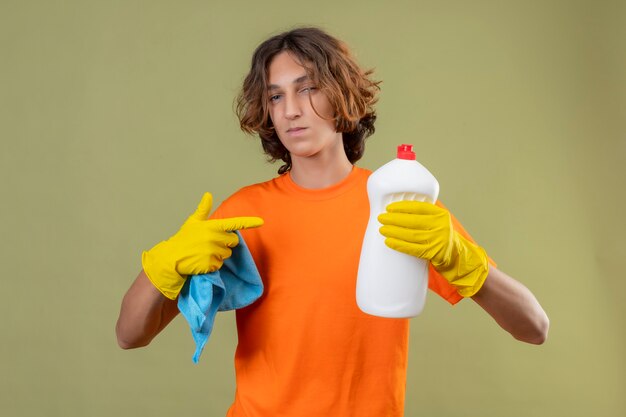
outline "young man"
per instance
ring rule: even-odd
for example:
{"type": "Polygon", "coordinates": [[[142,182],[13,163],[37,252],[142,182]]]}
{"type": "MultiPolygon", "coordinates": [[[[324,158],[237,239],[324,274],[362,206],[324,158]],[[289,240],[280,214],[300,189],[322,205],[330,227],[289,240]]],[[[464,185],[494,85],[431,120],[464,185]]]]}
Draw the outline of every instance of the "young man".
{"type": "MultiPolygon", "coordinates": [[[[143,254],[143,269],[125,296],[117,326],[118,342],[124,349],[147,345],[178,313],[175,300],[187,275],[210,272],[220,267],[238,241],[233,231],[240,229],[265,285],[264,295],[252,305],[237,311],[238,345],[235,358],[237,392],[227,416],[403,416],[408,344],[408,320],[379,318],[362,313],[356,305],[355,288],[360,248],[369,215],[366,184],[370,172],[353,165],[363,154],[365,138],[374,132],[377,83],[358,67],[344,44],[316,28],[301,28],[280,34],[264,42],[256,50],[238,102],[238,113],[243,131],[258,133],[268,156],[284,162],[276,179],[242,188],[223,203],[210,217],[211,195],[206,193],[197,209],[177,234],[143,254]]],[[[541,345],[547,336],[548,318],[530,291],[489,263],[485,251],[475,244],[444,206],[417,202],[391,204],[380,218],[388,246],[431,262],[429,287],[452,304],[469,296],[518,340],[541,345]]]]}

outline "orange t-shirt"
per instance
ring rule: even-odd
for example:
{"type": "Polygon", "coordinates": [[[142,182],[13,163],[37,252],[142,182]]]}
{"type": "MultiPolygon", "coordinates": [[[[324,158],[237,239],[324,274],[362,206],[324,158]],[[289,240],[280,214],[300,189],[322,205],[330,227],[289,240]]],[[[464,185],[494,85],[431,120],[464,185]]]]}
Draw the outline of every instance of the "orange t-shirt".
{"type": "MultiPolygon", "coordinates": [[[[261,228],[242,230],[242,235],[254,259],[265,286],[263,295],[252,305],[237,311],[238,344],[235,356],[236,384],[235,400],[228,412],[230,417],[325,416],[402,416],[404,407],[409,329],[409,320],[373,317],[360,311],[356,303],[356,279],[362,241],[369,217],[369,207],[366,185],[370,171],[355,166],[349,176],[341,182],[328,188],[314,190],[301,188],[286,174],[266,182],[245,187],[224,201],[212,217],[260,216],[266,222],[261,228]]],[[[450,284],[431,268],[428,287],[453,304],[462,298],[450,284]]],[[[453,218],[455,229],[467,236],[460,224],[453,218]]]]}

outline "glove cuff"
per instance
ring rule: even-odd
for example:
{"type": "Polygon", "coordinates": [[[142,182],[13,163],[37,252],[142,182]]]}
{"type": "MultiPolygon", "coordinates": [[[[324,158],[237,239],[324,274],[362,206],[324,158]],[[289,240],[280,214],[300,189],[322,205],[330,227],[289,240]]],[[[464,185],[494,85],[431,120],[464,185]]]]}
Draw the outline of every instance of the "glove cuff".
{"type": "Polygon", "coordinates": [[[472,243],[460,235],[455,230],[455,243],[452,255],[450,261],[446,266],[440,266],[433,264],[436,270],[442,274],[457,290],[460,295],[464,297],[470,297],[476,294],[483,285],[487,277],[489,270],[488,258],[485,250],[481,247],[472,243]]]}
{"type": "Polygon", "coordinates": [[[146,275],[154,286],[168,299],[175,300],[180,292],[184,284],[186,278],[177,273],[174,265],[169,264],[166,257],[162,256],[168,242],[163,241],[148,251],[142,252],[142,266],[146,275]]]}

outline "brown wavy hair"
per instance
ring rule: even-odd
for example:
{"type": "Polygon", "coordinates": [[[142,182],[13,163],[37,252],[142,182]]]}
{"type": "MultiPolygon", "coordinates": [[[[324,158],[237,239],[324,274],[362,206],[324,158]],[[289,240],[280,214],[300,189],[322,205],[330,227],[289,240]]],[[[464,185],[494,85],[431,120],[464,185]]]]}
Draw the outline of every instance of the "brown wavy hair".
{"type": "Polygon", "coordinates": [[[261,139],[263,148],[271,163],[281,159],[284,163],[277,172],[281,175],[291,169],[291,159],[288,151],[279,140],[269,116],[268,79],[268,68],[274,57],[282,51],[287,51],[300,61],[315,84],[327,97],[335,112],[335,124],[337,132],[342,132],[344,149],[350,162],[355,163],[363,156],[365,139],[374,133],[376,116],[373,106],[377,101],[380,81],[369,79],[374,70],[362,71],[345,43],[314,27],[304,27],[291,30],[272,37],[259,45],[253,54],[251,68],[244,81],[243,87],[236,100],[236,113],[239,119],[241,129],[248,134],[258,134],[261,139]]]}

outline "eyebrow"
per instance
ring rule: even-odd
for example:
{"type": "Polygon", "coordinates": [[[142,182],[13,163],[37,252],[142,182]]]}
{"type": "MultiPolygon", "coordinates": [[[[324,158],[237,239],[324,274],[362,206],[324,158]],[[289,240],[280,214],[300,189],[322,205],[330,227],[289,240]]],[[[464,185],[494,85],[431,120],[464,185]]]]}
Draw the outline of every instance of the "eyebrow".
{"type": "MultiPolygon", "coordinates": [[[[300,84],[306,81],[310,80],[310,78],[308,74],[297,78],[291,82],[293,83],[291,84],[300,84]]],[[[276,90],[282,88],[278,85],[274,84],[270,84],[268,87],[268,91],[271,91],[276,90]]]]}

